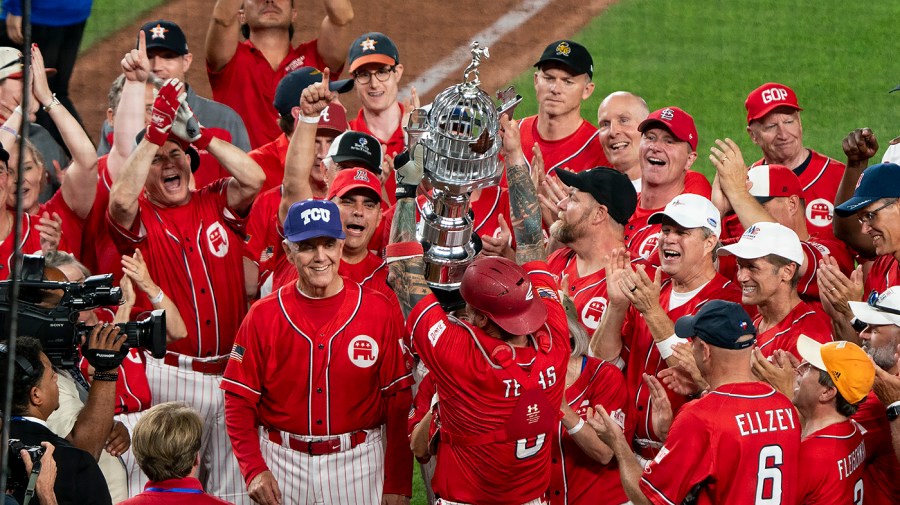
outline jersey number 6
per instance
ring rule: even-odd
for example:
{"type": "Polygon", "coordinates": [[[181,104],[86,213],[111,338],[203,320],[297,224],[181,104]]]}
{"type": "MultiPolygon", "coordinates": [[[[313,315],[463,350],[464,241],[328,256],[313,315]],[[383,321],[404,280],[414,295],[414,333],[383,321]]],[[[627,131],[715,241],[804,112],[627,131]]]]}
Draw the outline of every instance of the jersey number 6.
{"type": "Polygon", "coordinates": [[[760,451],[758,464],[757,485],[755,503],[757,505],[770,505],[781,504],[782,492],[782,474],[780,467],[783,462],[783,455],[782,448],[776,444],[763,447],[760,451]]]}

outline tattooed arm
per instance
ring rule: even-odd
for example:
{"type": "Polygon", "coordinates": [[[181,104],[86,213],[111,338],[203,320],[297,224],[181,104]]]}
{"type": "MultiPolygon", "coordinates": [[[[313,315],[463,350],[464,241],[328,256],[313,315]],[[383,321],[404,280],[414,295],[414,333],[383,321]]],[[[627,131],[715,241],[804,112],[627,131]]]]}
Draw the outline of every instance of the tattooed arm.
{"type": "Polygon", "coordinates": [[[390,235],[390,244],[387,249],[390,272],[389,277],[390,283],[399,301],[405,319],[418,302],[432,292],[424,279],[424,264],[422,256],[422,250],[415,237],[416,220],[415,205],[415,198],[398,198],[390,235]],[[402,251],[399,246],[404,246],[402,251]]]}
{"type": "Polygon", "coordinates": [[[517,245],[516,259],[519,264],[537,260],[545,261],[547,256],[544,244],[542,228],[542,217],[537,192],[522,153],[518,124],[504,115],[501,119],[503,139],[504,158],[507,164],[507,175],[509,190],[509,197],[512,216],[512,226],[517,245]]]}

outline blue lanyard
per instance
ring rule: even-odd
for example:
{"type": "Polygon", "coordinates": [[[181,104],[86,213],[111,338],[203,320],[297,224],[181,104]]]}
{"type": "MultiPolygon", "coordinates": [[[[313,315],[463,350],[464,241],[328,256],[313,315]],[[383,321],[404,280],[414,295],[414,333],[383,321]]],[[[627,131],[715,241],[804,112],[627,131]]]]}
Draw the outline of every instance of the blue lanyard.
{"type": "Polygon", "coordinates": [[[162,492],[182,493],[191,494],[202,494],[204,490],[200,490],[192,488],[164,488],[150,487],[145,489],[147,490],[145,491],[162,492]]]}

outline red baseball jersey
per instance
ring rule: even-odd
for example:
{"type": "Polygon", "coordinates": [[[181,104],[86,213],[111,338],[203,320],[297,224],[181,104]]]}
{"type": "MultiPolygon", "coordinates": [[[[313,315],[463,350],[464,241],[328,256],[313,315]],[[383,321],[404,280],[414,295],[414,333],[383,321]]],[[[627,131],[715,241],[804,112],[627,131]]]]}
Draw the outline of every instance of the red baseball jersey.
{"type": "Polygon", "coordinates": [[[441,441],[438,445],[437,465],[432,484],[435,494],[444,499],[465,503],[492,504],[524,503],[545,496],[550,480],[549,471],[551,447],[549,436],[556,428],[565,385],[565,373],[570,350],[566,316],[558,298],[556,282],[541,261],[524,264],[535,295],[548,309],[547,322],[531,337],[529,346],[512,348],[504,341],[493,338],[464,321],[449,318],[433,295],[429,295],[417,304],[407,319],[416,350],[434,378],[440,397],[441,441]],[[529,382],[524,384],[502,366],[519,367],[529,382]]]}
{"type": "Polygon", "coordinates": [[[864,281],[864,296],[868,296],[873,290],[881,293],[891,286],[900,285],[900,265],[897,260],[893,255],[883,255],[877,257],[871,264],[869,271],[864,281]]]}
{"type": "MultiPolygon", "coordinates": [[[[323,71],[325,64],[318,52],[316,40],[305,42],[292,49],[274,70],[260,50],[248,40],[239,43],[235,53],[229,62],[220,71],[214,71],[207,66],[207,72],[215,101],[231,107],[244,121],[252,148],[257,148],[277,138],[281,133],[277,123],[278,114],[273,105],[277,86],[282,77],[294,70],[306,66],[311,66],[323,71]]],[[[341,71],[337,70],[331,74],[335,79],[341,71]]]]}
{"type": "Polygon", "coordinates": [[[190,200],[187,204],[171,208],[158,207],[142,196],[139,201],[140,209],[131,229],[125,229],[108,218],[110,232],[120,254],[131,254],[137,246],[141,248],[151,276],[178,308],[187,325],[188,336],[168,345],[168,350],[195,357],[211,357],[227,354],[231,348],[235,334],[246,311],[242,256],[244,219],[238,217],[227,206],[227,186],[230,179],[222,179],[201,189],[192,191],[190,200]]]}
{"type": "MultiPolygon", "coordinates": [[[[802,360],[797,349],[797,342],[799,335],[803,334],[821,343],[832,342],[832,329],[830,319],[825,313],[801,301],[777,324],[757,334],[756,345],[764,357],[770,357],[777,348],[787,351],[802,360]]],[[[757,315],[754,320],[754,327],[759,328],[763,316],[757,315]]]]}
{"type": "MultiPolygon", "coordinates": [[[[24,254],[35,254],[42,255],[40,239],[40,232],[34,228],[39,223],[39,219],[34,216],[28,214],[24,214],[21,228],[22,232],[21,239],[19,243],[24,254]]],[[[10,227],[10,234],[0,242],[0,280],[7,280],[12,274],[15,249],[15,241],[12,237],[13,228],[10,227]]],[[[15,214],[12,214],[9,219],[10,224],[15,218],[15,214]]]]}
{"type": "Polygon", "coordinates": [[[751,382],[723,385],[700,399],[684,406],[675,418],[664,447],[644,471],[640,483],[640,490],[656,505],[670,505],[682,503],[743,505],[796,503],[801,428],[799,416],[789,399],[765,383],[751,382]]]}
{"type": "MultiPolygon", "coordinates": [[[[143,411],[151,406],[152,397],[146,373],[145,358],[143,351],[132,348],[126,356],[117,370],[119,374],[116,385],[115,414],[143,411]]],[[[84,377],[89,378],[88,370],[89,364],[86,359],[81,358],[80,368],[84,377]]],[[[100,319],[106,322],[112,322],[112,311],[106,311],[111,317],[100,319]]]]}
{"type": "MultiPolygon", "coordinates": [[[[349,122],[349,129],[355,131],[365,133],[377,138],[383,147],[383,155],[394,157],[406,149],[406,145],[403,128],[403,125],[399,125],[389,139],[382,139],[373,134],[366,122],[364,112],[361,108],[357,117],[349,122]]],[[[390,201],[390,205],[395,204],[396,181],[393,175],[385,181],[385,190],[390,201]]],[[[405,112],[403,105],[398,102],[397,105],[400,108],[401,118],[405,112]]]]}
{"type": "MultiPolygon", "coordinates": [[[[597,328],[608,303],[605,268],[583,277],[579,276],[575,251],[564,247],[553,252],[548,259],[549,270],[560,280],[564,275],[568,276],[569,289],[567,294],[573,301],[579,315],[579,321],[591,336],[597,328]]],[[[639,257],[631,260],[632,266],[644,262],[639,257]]],[[[648,275],[654,276],[654,271],[648,270],[648,275]]]]}
{"type": "MultiPolygon", "coordinates": [[[[830,239],[835,239],[833,230],[834,204],[836,193],[846,167],[843,163],[818,153],[810,149],[810,155],[800,167],[794,167],[793,170],[800,180],[806,206],[805,213],[809,232],[830,239]]],[[[751,166],[757,166],[766,163],[766,159],[760,159],[751,166]]],[[[744,231],[740,230],[739,235],[744,231]]]]}
{"type": "MultiPolygon", "coordinates": [[[[555,505],[570,505],[603,503],[620,504],[628,501],[621,483],[618,467],[615,458],[607,465],[602,465],[584,453],[561,424],[554,433],[551,462],[550,504],[555,505]]],[[[586,420],[588,408],[599,404],[603,406],[622,428],[627,439],[631,438],[634,432],[636,421],[631,411],[625,379],[621,371],[615,366],[593,357],[582,357],[582,373],[574,383],[566,388],[566,399],[572,409],[586,420]]]]}
{"type": "MultiPolygon", "coordinates": [[[[655,376],[669,365],[660,355],[652,335],[641,313],[632,306],[628,309],[622,330],[623,346],[629,351],[625,370],[629,396],[634,402],[634,413],[637,419],[635,438],[641,454],[648,458],[654,456],[661,440],[652,429],[652,405],[650,399],[650,392],[643,380],[643,373],[655,376]]],[[[670,302],[673,290],[673,284],[671,280],[664,281],[660,293],[660,304],[674,323],[681,316],[694,314],[706,301],[718,299],[739,303],[741,298],[740,288],[730,281],[717,273],[693,298],[683,305],[670,309],[670,302]]],[[[687,401],[686,397],[676,394],[667,388],[666,391],[672,404],[673,412],[677,413],[679,408],[687,401]]]]}
{"type": "MultiPolygon", "coordinates": [[[[385,399],[411,386],[413,378],[399,342],[403,331],[396,318],[388,317],[393,307],[383,295],[345,280],[344,287],[337,295],[324,299],[309,299],[294,286],[287,286],[260,300],[251,307],[236,337],[221,388],[245,399],[255,405],[257,423],[266,428],[302,435],[330,436],[379,427],[386,422],[385,399]],[[334,311],[322,327],[314,324],[309,314],[331,307],[334,311]]],[[[245,478],[252,478],[253,470],[266,467],[256,438],[257,425],[242,425],[232,437],[235,452],[245,478]],[[251,444],[242,444],[241,440],[251,440],[251,444]]],[[[395,463],[388,459],[386,475],[395,463]]],[[[406,426],[401,425],[399,431],[401,438],[406,426]]],[[[229,421],[229,435],[234,423],[229,421]]],[[[408,405],[400,416],[405,416],[408,405]]]]}
{"type": "Polygon", "coordinates": [[[121,505],[157,505],[161,504],[172,505],[229,505],[230,503],[205,493],[199,479],[189,476],[184,478],[161,481],[151,481],[146,484],[143,492],[121,503],[121,505]]]}
{"type": "MultiPolygon", "coordinates": [[[[666,208],[646,209],[641,207],[641,194],[639,194],[635,211],[625,228],[625,243],[632,257],[639,257],[655,265],[659,264],[657,247],[662,224],[649,224],[648,220],[655,212],[663,212],[666,208]]],[[[702,173],[700,178],[686,176],[684,193],[691,193],[700,195],[708,199],[711,197],[711,186],[702,173]],[[688,185],[689,181],[693,181],[692,185],[688,185]]],[[[689,170],[686,175],[696,173],[689,170]]]]}
{"type": "Polygon", "coordinates": [[[852,418],[866,430],[863,436],[865,441],[866,451],[866,464],[863,472],[864,492],[864,504],[869,505],[895,505],[900,503],[900,463],[894,454],[891,435],[891,428],[886,416],[886,407],[878,399],[872,390],[852,418]]]}
{"type": "Polygon", "coordinates": [[[265,173],[266,179],[260,193],[260,195],[274,188],[279,188],[283,182],[286,156],[290,143],[290,139],[283,133],[272,141],[252,150],[248,154],[252,159],[258,163],[265,173]]]}
{"type": "Polygon", "coordinates": [[[73,211],[65,201],[61,191],[57,191],[48,201],[39,205],[39,210],[35,220],[38,221],[44,212],[48,212],[51,217],[55,213],[59,215],[62,220],[61,225],[62,241],[58,249],[73,252],[77,258],[81,251],[85,220],[73,211]]]}
{"type": "Polygon", "coordinates": [[[521,135],[521,144],[524,155],[530,168],[533,156],[533,147],[536,142],[539,146],[544,160],[545,168],[548,175],[559,168],[574,172],[579,172],[600,166],[610,166],[599,140],[599,132],[593,124],[585,120],[574,133],[562,139],[551,141],[543,139],[539,133],[537,125],[537,115],[520,119],[519,128],[521,135]]]}
{"type": "MultiPolygon", "coordinates": [[[[799,463],[805,469],[799,473],[798,503],[802,505],[839,505],[864,503],[864,490],[863,475],[866,459],[866,449],[863,435],[866,430],[851,420],[826,426],[801,440],[799,463]]],[[[866,495],[865,503],[870,503],[866,495]]]]}

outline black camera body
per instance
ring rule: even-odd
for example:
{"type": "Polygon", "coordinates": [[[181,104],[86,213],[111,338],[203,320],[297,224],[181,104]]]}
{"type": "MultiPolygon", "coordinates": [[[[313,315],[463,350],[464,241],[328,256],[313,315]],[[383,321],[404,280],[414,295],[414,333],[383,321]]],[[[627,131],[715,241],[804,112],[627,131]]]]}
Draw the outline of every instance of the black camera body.
{"type": "MultiPolygon", "coordinates": [[[[79,312],[120,303],[122,295],[120,288],[113,286],[113,274],[91,276],[82,283],[43,281],[44,257],[25,255],[24,259],[18,310],[18,334],[32,336],[40,340],[45,354],[55,366],[68,367],[75,365],[78,355],[78,347],[94,328],[78,321],[79,312]],[[53,299],[54,303],[47,303],[48,298],[53,299]],[[56,303],[56,296],[61,296],[56,303]]],[[[121,330],[126,336],[122,352],[128,352],[127,348],[138,347],[148,349],[155,358],[164,358],[166,346],[165,315],[164,310],[153,310],[147,319],[137,322],[118,323],[121,330]]],[[[6,329],[9,323],[10,309],[11,280],[0,282],[0,328],[6,329]]]]}
{"type": "Polygon", "coordinates": [[[9,439],[8,444],[8,473],[7,490],[14,493],[20,490],[25,490],[28,484],[29,478],[24,462],[21,455],[21,450],[26,450],[30,456],[32,464],[39,462],[45,451],[44,446],[30,446],[25,444],[18,439],[9,439]]]}

